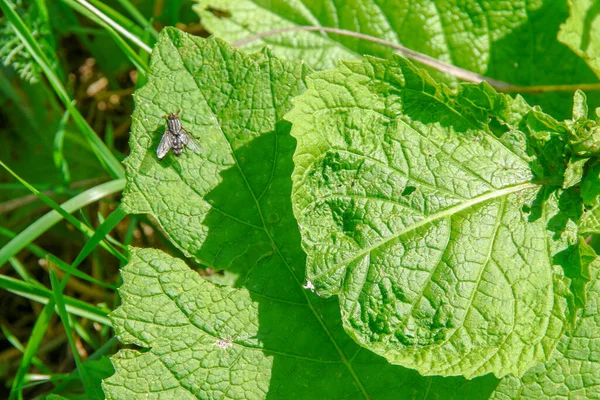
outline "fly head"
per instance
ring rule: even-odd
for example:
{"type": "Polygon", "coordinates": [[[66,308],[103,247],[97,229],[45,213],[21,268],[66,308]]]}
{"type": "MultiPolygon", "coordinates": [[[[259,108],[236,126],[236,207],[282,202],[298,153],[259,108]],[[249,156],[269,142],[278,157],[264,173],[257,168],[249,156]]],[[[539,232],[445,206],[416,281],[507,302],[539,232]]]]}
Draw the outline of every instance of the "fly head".
{"type": "Polygon", "coordinates": [[[181,122],[179,117],[177,114],[171,113],[167,118],[167,123],[168,129],[171,133],[178,136],[182,128],[181,127],[181,122]]]}

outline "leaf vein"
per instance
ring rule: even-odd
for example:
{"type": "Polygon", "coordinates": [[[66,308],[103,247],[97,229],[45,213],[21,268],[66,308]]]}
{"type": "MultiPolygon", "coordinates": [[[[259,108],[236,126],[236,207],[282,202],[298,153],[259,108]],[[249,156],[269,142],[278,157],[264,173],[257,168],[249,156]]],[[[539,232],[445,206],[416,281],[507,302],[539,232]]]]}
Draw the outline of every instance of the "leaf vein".
{"type": "Polygon", "coordinates": [[[525,183],[514,186],[506,187],[500,190],[491,191],[470,200],[440,211],[400,231],[389,238],[379,242],[367,248],[350,258],[337,263],[317,276],[312,278],[316,280],[360,258],[371,251],[388,243],[396,239],[405,234],[415,230],[422,226],[426,225],[437,220],[469,208],[477,204],[513,193],[536,187],[537,185],[530,183],[525,183]]]}
{"type": "MultiPolygon", "coordinates": [[[[197,88],[200,94],[204,99],[208,107],[212,112],[212,116],[215,120],[217,126],[230,150],[236,166],[239,170],[246,185],[255,202],[261,220],[266,233],[273,244],[276,251],[297,284],[301,287],[302,283],[300,282],[280,250],[279,247],[273,239],[270,232],[266,227],[265,220],[259,203],[249,183],[245,174],[240,165],[228,139],[218,121],[215,113],[212,109],[201,89],[196,82],[192,73],[187,67],[180,53],[175,49],[176,52],[179,56],[183,66],[188,73],[197,85],[197,88]]],[[[305,291],[302,291],[311,310],[336,349],[342,361],[347,368],[361,390],[365,398],[369,398],[365,388],[362,384],[353,368],[348,362],[344,354],[329,330],[314,307],[305,291]]]]}

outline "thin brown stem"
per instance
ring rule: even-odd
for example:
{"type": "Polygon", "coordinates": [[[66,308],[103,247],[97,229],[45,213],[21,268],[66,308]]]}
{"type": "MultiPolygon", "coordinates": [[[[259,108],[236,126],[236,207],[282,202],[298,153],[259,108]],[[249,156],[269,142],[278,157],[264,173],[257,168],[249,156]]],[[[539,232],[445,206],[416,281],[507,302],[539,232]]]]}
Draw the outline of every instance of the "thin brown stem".
{"type": "Polygon", "coordinates": [[[494,79],[444,62],[396,43],[377,38],[369,35],[338,28],[310,26],[295,26],[275,29],[259,33],[233,43],[234,46],[240,47],[257,40],[267,37],[288,32],[301,31],[318,31],[353,37],[364,40],[383,45],[394,49],[408,58],[430,67],[441,72],[446,73],[462,80],[475,83],[486,82],[500,91],[510,93],[537,93],[563,91],[574,91],[578,89],[585,90],[600,90],[600,83],[586,83],[570,85],[519,86],[503,81],[494,79]]]}

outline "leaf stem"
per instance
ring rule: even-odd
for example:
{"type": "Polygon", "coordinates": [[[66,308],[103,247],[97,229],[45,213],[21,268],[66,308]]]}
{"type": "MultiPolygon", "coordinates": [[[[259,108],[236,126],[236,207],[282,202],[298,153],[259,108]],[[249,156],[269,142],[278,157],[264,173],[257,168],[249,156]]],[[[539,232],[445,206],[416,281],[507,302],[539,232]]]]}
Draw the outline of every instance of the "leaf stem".
{"type": "Polygon", "coordinates": [[[158,38],[158,33],[154,27],[153,27],[151,22],[145,18],[143,14],[128,0],[117,0],[117,3],[130,14],[133,18],[135,20],[156,39],[158,38]]]}
{"type": "Polygon", "coordinates": [[[394,49],[408,58],[439,71],[451,75],[468,82],[479,83],[484,81],[500,91],[508,93],[536,93],[566,91],[574,91],[578,89],[590,91],[596,90],[600,90],[600,83],[585,83],[569,85],[550,85],[528,86],[519,86],[503,81],[494,79],[441,61],[427,55],[411,49],[399,44],[368,35],[344,29],[327,27],[309,26],[293,26],[264,31],[233,43],[234,47],[240,47],[252,42],[266,37],[288,32],[301,31],[316,31],[327,32],[345,36],[349,36],[383,45],[394,49]]]}
{"type": "Polygon", "coordinates": [[[75,0],[89,10],[99,18],[114,29],[134,43],[139,47],[148,53],[151,53],[152,49],[136,36],[134,35],[107,16],[97,8],[92,5],[85,0],[75,0]]]}
{"type": "Polygon", "coordinates": [[[83,0],[61,0],[66,4],[78,12],[87,17],[105,29],[106,33],[113,38],[116,43],[122,50],[136,68],[139,73],[146,74],[148,70],[148,66],[144,60],[137,54],[117,32],[118,31],[127,38],[131,40],[145,51],[149,52],[150,48],[134,35],[91,5],[83,0]]]}

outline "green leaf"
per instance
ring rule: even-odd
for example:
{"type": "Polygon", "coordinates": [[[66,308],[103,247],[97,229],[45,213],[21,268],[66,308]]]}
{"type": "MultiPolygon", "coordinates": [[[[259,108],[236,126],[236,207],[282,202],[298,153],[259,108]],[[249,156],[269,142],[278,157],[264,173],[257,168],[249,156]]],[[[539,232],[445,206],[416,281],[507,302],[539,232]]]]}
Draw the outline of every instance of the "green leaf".
{"type": "MultiPolygon", "coordinates": [[[[202,24],[215,36],[232,43],[264,31],[302,25],[322,25],[316,15],[302,3],[291,4],[283,1],[278,1],[267,4],[250,0],[228,0],[224,1],[200,0],[194,8],[201,18],[202,24]]],[[[244,50],[250,52],[255,52],[267,45],[280,57],[295,61],[303,60],[313,67],[320,69],[334,67],[339,59],[357,59],[361,57],[358,47],[364,52],[379,51],[379,55],[383,56],[391,54],[392,50],[384,47],[347,38],[339,37],[333,37],[315,32],[300,32],[288,33],[262,39],[247,45],[244,50]],[[340,40],[353,45],[349,47],[343,45],[340,40]]],[[[380,26],[373,27],[381,34],[377,36],[385,38],[387,34],[382,31],[380,26]]],[[[390,29],[387,38],[392,40],[395,35],[390,29]]],[[[328,13],[323,13],[324,18],[328,18],[328,13]]],[[[315,3],[314,7],[320,7],[315,3]]]]}
{"type": "MultiPolygon", "coordinates": [[[[499,8],[506,11],[505,17],[516,23],[509,32],[503,27],[499,28],[506,34],[492,46],[489,67],[484,75],[523,86],[572,84],[573,85],[590,83],[597,84],[599,80],[590,67],[568,47],[557,39],[559,29],[569,15],[568,7],[565,1],[544,0],[533,2],[518,3],[512,2],[493,2],[499,8]],[[517,7],[516,12],[508,11],[507,7],[517,7]]],[[[572,92],[551,90],[549,93],[523,94],[529,103],[541,106],[545,112],[560,120],[570,118],[572,105],[572,92]]],[[[589,92],[590,107],[594,108],[600,105],[600,92],[589,92]]]]}
{"type": "Polygon", "coordinates": [[[598,258],[593,248],[588,245],[585,240],[580,237],[577,242],[554,256],[554,262],[564,267],[565,275],[571,280],[571,291],[574,295],[574,299],[575,303],[578,308],[584,308],[586,304],[587,292],[587,287],[591,279],[590,270],[590,265],[598,258]]]}
{"type": "Polygon", "coordinates": [[[579,227],[580,234],[583,238],[591,234],[600,234],[600,205],[597,205],[589,209],[586,209],[582,217],[579,227]]]}
{"type": "Polygon", "coordinates": [[[114,374],[114,369],[110,361],[109,357],[104,356],[99,359],[95,360],[87,360],[83,365],[90,380],[93,388],[85,388],[94,393],[97,392],[102,393],[102,381],[107,378],[114,374]]]}
{"type": "Polygon", "coordinates": [[[565,174],[565,179],[563,185],[565,189],[572,187],[581,182],[584,174],[584,168],[585,164],[589,161],[590,157],[583,157],[583,158],[575,156],[569,160],[565,174]]]}
{"type": "Polygon", "coordinates": [[[126,212],[152,214],[170,238],[184,253],[215,269],[229,269],[241,257],[270,257],[276,252],[269,228],[281,222],[293,223],[293,216],[284,214],[286,200],[280,198],[288,184],[291,167],[289,160],[278,157],[293,152],[294,144],[288,133],[290,128],[287,122],[277,123],[291,107],[290,98],[304,90],[305,65],[281,62],[267,52],[245,56],[218,40],[196,38],[168,28],[160,37],[152,56],[152,77],[144,87],[137,91],[130,146],[132,154],[126,159],[127,181],[123,202],[126,212]],[[165,115],[180,110],[182,125],[204,150],[200,156],[186,149],[179,158],[170,153],[161,161],[156,157],[156,149],[166,126],[165,115]]]}
{"type": "Polygon", "coordinates": [[[426,374],[477,376],[491,372],[500,377],[510,373],[520,376],[536,362],[546,360],[563,332],[568,302],[562,289],[567,283],[563,269],[553,261],[553,256],[576,242],[576,227],[583,209],[576,191],[559,191],[563,178],[567,127],[518,99],[495,93],[488,85],[465,85],[457,96],[400,57],[387,61],[365,57],[363,62],[343,62],[337,69],[315,73],[308,77],[308,90],[294,100],[295,107],[286,117],[293,125],[292,134],[298,141],[294,162],[292,202],[307,256],[307,278],[322,296],[339,295],[344,328],[358,343],[394,362],[426,374]]]}
{"type": "Polygon", "coordinates": [[[581,188],[582,197],[585,204],[596,204],[598,196],[600,193],[600,163],[596,163],[590,166],[589,171],[586,175],[582,183],[581,188]]]}
{"type": "Polygon", "coordinates": [[[587,118],[588,112],[587,101],[586,96],[583,92],[578,90],[574,95],[573,116],[572,120],[566,122],[570,130],[570,136],[569,143],[577,159],[593,157],[597,158],[600,154],[600,128],[597,122],[587,118]]]}
{"type": "MultiPolygon", "coordinates": [[[[421,377],[416,372],[387,364],[385,360],[355,345],[340,328],[336,301],[324,301],[309,293],[310,301],[302,300],[297,287],[288,286],[274,297],[268,297],[251,290],[218,286],[202,279],[183,262],[157,250],[131,248],[131,262],[122,271],[124,284],[119,291],[123,304],[110,315],[120,342],[141,346],[147,350],[121,350],[112,359],[117,374],[104,381],[103,388],[108,399],[143,399],[150,393],[161,398],[195,399],[200,398],[243,399],[339,399],[343,398],[400,399],[428,398],[438,399],[488,398],[498,381],[489,376],[470,381],[460,378],[421,377]],[[296,295],[298,302],[285,301],[290,297],[289,290],[296,295]],[[323,315],[322,326],[316,321],[315,314],[323,315]]],[[[276,267],[276,265],[265,265],[257,269],[276,267]]]]}
{"type": "Polygon", "coordinates": [[[594,70],[597,76],[600,77],[600,21],[596,18],[600,12],[600,5],[594,0],[567,0],[570,11],[569,18],[561,26],[558,35],[558,40],[567,45],[574,52],[584,59],[589,66],[594,70]]]}
{"type": "Polygon", "coordinates": [[[498,382],[492,375],[469,381],[462,378],[422,377],[415,371],[388,364],[386,360],[359,346],[343,331],[337,299],[322,299],[305,286],[305,259],[291,205],[292,155],[296,144],[289,134],[290,125],[279,118],[291,108],[290,98],[303,90],[306,71],[301,65],[281,61],[267,53],[242,55],[220,41],[196,38],[170,28],[163,29],[153,55],[147,85],[136,92],[136,109],[133,119],[131,144],[132,154],[127,162],[128,185],[124,202],[131,212],[151,212],[177,246],[217,269],[239,272],[236,284],[243,288],[233,289],[202,280],[182,262],[155,250],[132,250],[131,261],[123,270],[122,306],[112,314],[119,340],[145,348],[141,351],[124,349],[112,358],[117,373],[103,384],[108,399],[142,399],[150,392],[162,397],[201,398],[287,399],[344,398],[486,398],[498,382]],[[178,158],[170,154],[158,162],[155,149],[165,128],[164,114],[182,109],[182,124],[205,150],[199,155],[186,151],[178,158]]]}
{"type": "MultiPolygon", "coordinates": [[[[246,38],[254,34],[278,28],[298,26],[323,26],[340,28],[369,35],[408,47],[449,63],[461,66],[475,72],[484,72],[489,61],[490,39],[502,36],[502,31],[524,21],[522,14],[510,19],[494,10],[497,6],[490,4],[488,9],[478,3],[460,4],[436,4],[426,1],[374,2],[369,0],[355,1],[351,7],[343,2],[324,4],[320,2],[292,2],[284,0],[267,1],[261,0],[199,0],[195,10],[199,13],[203,25],[216,36],[231,42],[246,38]]],[[[388,57],[394,53],[393,49],[377,44],[351,37],[327,33],[295,31],[258,40],[247,46],[247,51],[254,51],[268,44],[278,56],[293,60],[303,60],[317,69],[334,67],[339,59],[356,59],[365,54],[388,57]]],[[[436,72],[437,77],[453,82],[453,78],[436,72]]]]}
{"type": "MultiPolygon", "coordinates": [[[[486,76],[521,86],[597,83],[598,79],[584,61],[565,45],[556,40],[560,25],[568,18],[567,2],[550,0],[530,2],[503,2],[483,0],[464,2],[433,2],[426,0],[379,1],[355,0],[350,5],[345,2],[292,1],[281,0],[198,0],[195,10],[200,14],[202,24],[213,34],[232,43],[259,33],[285,27],[304,26],[320,26],[345,29],[397,43],[440,60],[486,76]]],[[[267,37],[254,41],[242,48],[254,51],[266,45],[277,55],[292,60],[303,60],[316,69],[335,67],[339,59],[348,60],[370,55],[387,58],[393,53],[392,49],[352,37],[326,33],[294,31],[267,37]]],[[[542,106],[544,110],[561,119],[570,117],[572,96],[568,91],[526,95],[528,102],[542,106]]],[[[457,83],[454,77],[429,69],[434,79],[450,84],[457,83]]],[[[600,94],[594,93],[590,100],[594,107],[600,105],[600,94]]]]}
{"type": "Polygon", "coordinates": [[[586,119],[588,116],[588,112],[587,99],[585,94],[582,90],[578,90],[574,93],[573,110],[573,115],[572,119],[575,121],[581,119],[586,119]]]}
{"type": "Polygon", "coordinates": [[[600,354],[598,350],[600,346],[600,331],[597,326],[600,316],[600,262],[597,257],[591,265],[591,269],[593,278],[585,308],[578,319],[576,326],[562,337],[550,360],[546,363],[537,365],[529,371],[521,378],[510,376],[503,379],[491,397],[493,399],[539,399],[544,398],[567,399],[592,399],[600,397],[600,354]]]}

